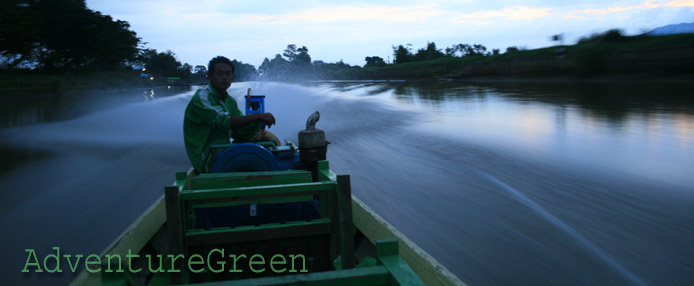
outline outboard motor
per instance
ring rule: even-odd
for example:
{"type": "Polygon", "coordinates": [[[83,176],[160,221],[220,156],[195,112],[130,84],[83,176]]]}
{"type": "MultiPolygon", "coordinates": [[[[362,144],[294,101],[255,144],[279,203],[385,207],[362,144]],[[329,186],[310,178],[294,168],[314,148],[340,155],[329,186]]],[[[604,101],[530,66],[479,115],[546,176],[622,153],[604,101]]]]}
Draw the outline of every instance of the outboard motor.
{"type": "Polygon", "coordinates": [[[315,123],[319,120],[320,116],[319,112],[317,111],[307,118],[306,126],[306,130],[303,130],[298,133],[300,157],[301,163],[310,170],[315,173],[317,166],[317,162],[321,160],[326,160],[327,146],[329,143],[325,138],[325,133],[323,130],[315,128],[315,123]]]}

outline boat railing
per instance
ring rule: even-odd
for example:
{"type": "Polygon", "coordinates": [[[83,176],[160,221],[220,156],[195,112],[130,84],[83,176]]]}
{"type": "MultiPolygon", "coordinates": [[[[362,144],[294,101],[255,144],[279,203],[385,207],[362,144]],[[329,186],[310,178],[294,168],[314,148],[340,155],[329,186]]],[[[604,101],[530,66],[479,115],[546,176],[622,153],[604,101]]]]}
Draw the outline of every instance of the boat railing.
{"type": "MultiPolygon", "coordinates": [[[[169,186],[165,188],[169,253],[175,255],[181,254],[187,257],[197,253],[205,253],[215,249],[229,249],[237,255],[244,255],[248,257],[258,253],[268,258],[274,254],[301,255],[308,259],[308,272],[318,272],[333,269],[333,261],[337,260],[343,269],[354,268],[354,247],[351,208],[351,194],[348,175],[333,176],[329,172],[323,171],[323,181],[313,182],[311,171],[276,171],[274,172],[249,172],[202,174],[195,176],[187,176],[187,183],[169,186]],[[225,206],[248,206],[279,203],[308,202],[318,200],[320,207],[320,218],[309,221],[294,221],[282,223],[201,229],[195,227],[196,214],[195,209],[225,206]]],[[[216,275],[215,279],[237,279],[247,277],[262,277],[262,275],[241,269],[241,271],[226,275],[216,275]]],[[[174,282],[191,282],[204,280],[191,279],[192,275],[181,266],[182,274],[175,277],[174,282]]],[[[269,271],[266,275],[274,275],[269,271]]]]}

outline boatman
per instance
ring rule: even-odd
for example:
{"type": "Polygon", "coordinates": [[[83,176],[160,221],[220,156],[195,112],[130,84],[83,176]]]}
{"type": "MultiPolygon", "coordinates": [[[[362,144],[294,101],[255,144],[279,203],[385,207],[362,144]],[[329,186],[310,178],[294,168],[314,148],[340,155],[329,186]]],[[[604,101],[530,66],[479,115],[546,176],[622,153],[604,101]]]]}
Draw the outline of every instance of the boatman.
{"type": "MultiPolygon", "coordinates": [[[[275,117],[270,113],[258,113],[244,116],[238,107],[235,99],[226,92],[234,79],[234,68],[232,63],[227,57],[217,56],[208,62],[208,72],[206,76],[210,83],[205,89],[199,89],[191,99],[185,111],[184,124],[184,138],[186,150],[192,165],[198,173],[207,172],[209,167],[205,165],[210,145],[230,143],[230,136],[236,142],[248,142],[262,140],[277,140],[273,134],[262,128],[263,122],[268,128],[275,123],[275,117]]],[[[210,154],[212,160],[215,154],[210,154]]]]}

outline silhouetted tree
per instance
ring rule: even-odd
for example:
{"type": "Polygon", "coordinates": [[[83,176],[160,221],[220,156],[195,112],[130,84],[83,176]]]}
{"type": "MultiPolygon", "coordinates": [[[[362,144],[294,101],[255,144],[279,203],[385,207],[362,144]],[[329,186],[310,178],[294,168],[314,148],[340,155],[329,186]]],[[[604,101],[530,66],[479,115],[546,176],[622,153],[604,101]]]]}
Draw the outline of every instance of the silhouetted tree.
{"type": "Polygon", "coordinates": [[[374,57],[366,57],[365,59],[366,63],[364,67],[370,67],[385,66],[386,64],[386,63],[382,58],[377,56],[372,56],[374,57]]]}
{"type": "Polygon", "coordinates": [[[280,54],[276,54],[276,55],[269,63],[268,67],[263,70],[264,74],[268,73],[267,74],[267,79],[283,80],[288,78],[289,66],[289,62],[283,58],[280,54]]]}
{"type": "Polygon", "coordinates": [[[312,59],[308,53],[308,49],[305,45],[299,48],[294,44],[288,44],[282,55],[277,54],[274,59],[270,60],[265,58],[262,64],[259,66],[259,70],[262,74],[264,79],[276,80],[280,80],[304,78],[313,72],[311,63],[312,59]]]}
{"type": "Polygon", "coordinates": [[[270,66],[270,60],[266,57],[261,64],[257,70],[265,76],[269,75],[271,69],[270,66]]]}
{"type": "Polygon", "coordinates": [[[449,56],[458,56],[462,57],[467,56],[474,56],[487,55],[487,48],[480,44],[475,44],[471,45],[467,44],[457,44],[445,49],[445,54],[449,56]]]}
{"type": "Polygon", "coordinates": [[[119,68],[125,64],[136,59],[140,40],[125,21],[114,20],[109,16],[88,9],[84,0],[36,0],[32,1],[22,0],[3,0],[0,5],[0,61],[4,61],[7,68],[28,67],[45,71],[84,70],[103,70],[119,68]]]}
{"type": "Polygon", "coordinates": [[[235,79],[233,80],[238,81],[247,81],[256,79],[258,75],[258,73],[253,65],[243,63],[235,59],[231,61],[234,66],[235,74],[234,72],[235,79]]]}
{"type": "Polygon", "coordinates": [[[466,44],[455,44],[457,45],[452,45],[452,46],[445,49],[445,54],[449,56],[459,56],[461,57],[465,55],[467,50],[467,46],[468,48],[470,46],[466,44]]]}
{"type": "Polygon", "coordinates": [[[468,56],[482,56],[486,55],[487,48],[484,46],[480,44],[475,44],[468,48],[468,56]]]}
{"type": "Polygon", "coordinates": [[[187,63],[184,63],[179,69],[178,67],[178,72],[177,76],[181,78],[184,82],[188,82],[191,80],[192,72],[192,66],[187,63]]]}
{"type": "Polygon", "coordinates": [[[414,60],[418,61],[427,60],[431,60],[443,57],[444,55],[440,50],[436,48],[436,46],[434,42],[428,42],[426,48],[420,49],[418,51],[414,56],[414,60]]]}
{"type": "Polygon", "coordinates": [[[519,48],[515,46],[511,46],[506,48],[506,52],[504,53],[511,53],[518,52],[519,50],[519,48]]]}
{"type": "Polygon", "coordinates": [[[308,55],[308,50],[309,49],[304,46],[300,47],[302,48],[297,49],[297,53],[298,52],[292,61],[294,63],[299,66],[303,67],[310,66],[311,62],[311,58],[309,54],[308,55]]]}
{"type": "Polygon", "coordinates": [[[183,65],[176,59],[175,55],[172,51],[168,50],[166,52],[158,53],[154,50],[147,50],[144,56],[148,56],[145,62],[145,67],[148,72],[156,77],[169,77],[178,76],[179,68],[183,65]]]}
{"type": "Polygon", "coordinates": [[[298,53],[297,49],[295,44],[289,44],[283,53],[283,56],[287,58],[288,61],[293,61],[298,53]]]}
{"type": "Polygon", "coordinates": [[[207,69],[206,66],[202,65],[196,65],[193,71],[192,79],[197,82],[204,82],[206,78],[207,73],[207,69]]]}
{"type": "Polygon", "coordinates": [[[620,29],[612,29],[602,33],[597,33],[587,36],[582,37],[578,40],[578,44],[588,43],[592,42],[611,43],[621,42],[626,40],[627,38],[620,29]]]}
{"type": "Polygon", "coordinates": [[[394,62],[395,63],[397,64],[410,62],[413,60],[413,56],[409,49],[404,47],[403,45],[396,46],[398,47],[393,46],[394,62]]]}

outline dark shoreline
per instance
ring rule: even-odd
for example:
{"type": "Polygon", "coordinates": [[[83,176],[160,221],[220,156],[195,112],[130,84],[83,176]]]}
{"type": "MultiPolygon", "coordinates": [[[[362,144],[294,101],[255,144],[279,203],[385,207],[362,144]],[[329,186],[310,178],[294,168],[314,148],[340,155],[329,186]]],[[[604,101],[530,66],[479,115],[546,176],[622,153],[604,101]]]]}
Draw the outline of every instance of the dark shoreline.
{"type": "MultiPolygon", "coordinates": [[[[694,73],[690,74],[669,76],[659,75],[604,75],[584,78],[575,76],[489,76],[451,77],[437,77],[431,78],[427,77],[394,79],[313,79],[277,81],[278,82],[298,83],[307,82],[349,82],[382,83],[429,82],[491,83],[588,83],[592,84],[609,83],[625,83],[629,84],[648,83],[679,84],[694,84],[694,73]]],[[[5,80],[0,87],[0,97],[24,96],[32,92],[60,92],[80,90],[123,89],[123,90],[143,88],[159,88],[169,86],[166,82],[145,80],[138,78],[111,80],[96,79],[87,84],[85,80],[75,81],[73,75],[32,75],[26,80],[18,81],[14,83],[5,80]]],[[[184,86],[202,85],[207,83],[192,83],[184,86]]]]}
{"type": "MultiPolygon", "coordinates": [[[[682,75],[669,77],[661,76],[647,76],[649,75],[637,76],[630,75],[620,76],[613,75],[607,76],[600,76],[588,78],[570,77],[525,77],[499,76],[483,77],[483,76],[464,78],[448,78],[444,77],[436,78],[418,78],[396,79],[365,79],[315,80],[306,80],[309,82],[353,82],[376,83],[392,83],[415,82],[455,82],[478,83],[671,83],[694,84],[694,74],[689,75],[682,75]]],[[[306,82],[304,81],[285,81],[288,82],[306,82]]]]}

